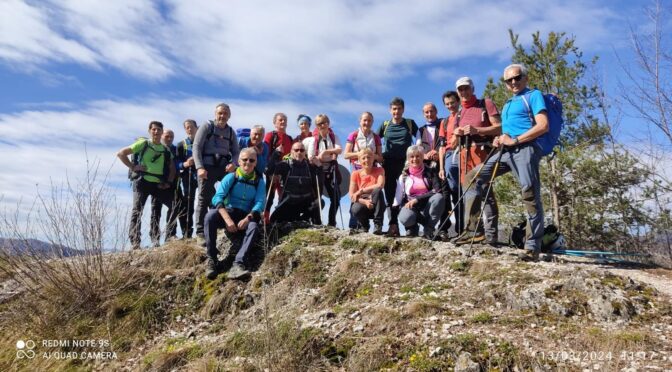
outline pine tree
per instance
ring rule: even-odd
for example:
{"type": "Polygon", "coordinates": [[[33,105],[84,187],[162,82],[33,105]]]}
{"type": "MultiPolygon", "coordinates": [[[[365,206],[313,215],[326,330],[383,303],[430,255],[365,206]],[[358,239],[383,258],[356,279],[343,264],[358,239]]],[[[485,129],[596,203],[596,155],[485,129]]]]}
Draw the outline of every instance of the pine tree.
{"type": "MultiPolygon", "coordinates": [[[[638,243],[631,233],[644,223],[643,205],[629,197],[634,187],[640,183],[646,173],[626,150],[611,142],[609,121],[598,117],[605,112],[599,84],[584,84],[587,69],[597,63],[597,58],[592,59],[589,66],[582,61],[583,54],[575,44],[575,39],[560,33],[550,32],[544,42],[538,32],[532,35],[532,44],[528,49],[519,42],[519,37],[510,30],[510,37],[514,52],[511,62],[524,64],[528,70],[530,87],[558,96],[564,105],[565,128],[561,136],[561,146],[554,156],[542,160],[541,170],[544,210],[551,212],[553,220],[573,246],[583,248],[631,248],[638,243]]],[[[523,210],[519,198],[519,187],[514,177],[508,176],[497,182],[495,189],[502,213],[501,220],[513,224],[523,216],[523,210]]],[[[499,107],[503,107],[510,95],[502,79],[489,79],[485,94],[493,99],[499,107]]]]}

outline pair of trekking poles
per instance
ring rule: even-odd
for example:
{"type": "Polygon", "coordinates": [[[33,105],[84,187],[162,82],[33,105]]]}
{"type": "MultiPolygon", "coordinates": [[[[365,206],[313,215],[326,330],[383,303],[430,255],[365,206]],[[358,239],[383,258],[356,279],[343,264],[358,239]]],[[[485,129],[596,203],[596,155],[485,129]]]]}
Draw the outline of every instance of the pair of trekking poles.
{"type": "MultiPolygon", "coordinates": [[[[485,165],[494,154],[496,150],[500,150],[498,154],[483,202],[478,218],[476,228],[473,233],[469,248],[468,256],[471,256],[471,250],[473,243],[473,239],[475,236],[482,218],[486,204],[485,203],[492,189],[494,180],[495,179],[504,150],[503,144],[498,147],[493,147],[490,151],[484,162],[481,163],[479,168],[467,185],[465,190],[462,188],[461,175],[462,170],[461,163],[461,149],[466,146],[467,152],[465,157],[465,178],[467,173],[466,168],[469,164],[469,160],[471,147],[471,138],[468,136],[461,136],[458,144],[458,148],[454,151],[453,159],[457,153],[458,159],[458,193],[459,197],[455,204],[455,208],[453,208],[432,237],[432,242],[436,239],[438,235],[458,207],[462,201],[466,193],[479,177],[485,165]]],[[[456,217],[456,224],[460,222],[460,218],[456,217]]],[[[460,211],[464,216],[464,211],[460,207],[460,211]]],[[[464,217],[461,222],[464,223],[464,217]]],[[[459,225],[457,230],[460,230],[459,225]]]]}
{"type": "MultiPolygon", "coordinates": [[[[340,208],[340,185],[335,184],[337,180],[336,175],[336,171],[337,163],[332,168],[332,173],[333,185],[335,196],[336,201],[339,203],[338,208],[340,214],[341,224],[345,227],[342,213],[342,208],[340,208]]],[[[321,212],[322,204],[320,187],[318,174],[316,177],[316,187],[317,201],[318,213],[320,221],[320,225],[323,225],[322,215],[321,212]]],[[[269,188],[267,193],[264,205],[264,210],[270,197],[270,193],[272,192],[273,188],[274,177],[271,177],[269,188]]]]}

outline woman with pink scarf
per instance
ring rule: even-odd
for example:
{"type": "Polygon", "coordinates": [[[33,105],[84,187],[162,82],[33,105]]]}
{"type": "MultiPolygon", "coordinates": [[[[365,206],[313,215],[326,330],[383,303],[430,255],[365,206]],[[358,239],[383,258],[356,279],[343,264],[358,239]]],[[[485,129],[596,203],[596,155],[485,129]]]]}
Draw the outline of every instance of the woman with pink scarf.
{"type": "Polygon", "coordinates": [[[398,180],[393,206],[398,207],[403,206],[400,210],[398,218],[400,223],[407,229],[407,236],[419,236],[419,224],[423,224],[423,237],[432,240],[436,226],[439,221],[445,207],[444,198],[441,192],[441,185],[437,173],[432,169],[424,165],[424,149],[420,144],[408,148],[406,152],[406,165],[398,180]]]}

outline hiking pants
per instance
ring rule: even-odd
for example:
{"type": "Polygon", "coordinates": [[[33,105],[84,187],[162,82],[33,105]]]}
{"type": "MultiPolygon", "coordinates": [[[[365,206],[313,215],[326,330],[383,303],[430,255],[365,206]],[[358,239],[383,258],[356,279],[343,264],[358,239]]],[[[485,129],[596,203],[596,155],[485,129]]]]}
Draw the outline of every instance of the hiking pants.
{"type": "MultiPolygon", "coordinates": [[[[512,172],[520,184],[523,203],[527,213],[527,238],[524,248],[540,252],[543,233],[543,209],[541,201],[539,166],[541,155],[541,149],[534,143],[525,143],[514,147],[505,148],[495,177],[512,172]]],[[[478,230],[480,224],[478,220],[483,195],[492,176],[498,155],[497,153],[482,165],[483,169],[478,178],[467,191],[465,204],[467,224],[466,229],[473,232],[478,230]]],[[[497,210],[495,209],[491,223],[497,226],[497,210]]],[[[468,181],[479,168],[475,168],[466,177],[468,181]]],[[[491,190],[491,194],[495,192],[491,190]]]]}
{"type": "Polygon", "coordinates": [[[371,200],[374,206],[373,209],[369,209],[363,204],[358,202],[352,203],[350,212],[357,220],[361,227],[366,228],[370,226],[369,219],[373,218],[374,224],[378,224],[382,226],[383,222],[385,209],[386,207],[384,199],[384,190],[375,187],[371,194],[371,200]]]}
{"type": "MultiPolygon", "coordinates": [[[[459,170],[456,156],[454,157],[454,151],[448,151],[444,159],[444,170],[446,178],[442,183],[442,192],[444,196],[445,208],[441,220],[442,225],[447,218],[448,214],[454,209],[453,218],[454,216],[456,222],[455,227],[455,233],[460,234],[463,229],[464,224],[463,219],[463,214],[462,201],[459,201],[459,170]]],[[[444,224],[443,231],[447,231],[450,224],[450,222],[444,224]]]]}
{"type": "Polygon", "coordinates": [[[166,218],[166,237],[176,237],[177,233],[177,228],[178,220],[183,236],[186,236],[187,222],[187,202],[182,192],[181,187],[176,183],[173,188],[170,189],[173,199],[171,205],[169,206],[166,218]]]}
{"type": "Polygon", "coordinates": [[[330,205],[328,215],[328,226],[336,226],[336,216],[338,209],[340,205],[340,196],[337,194],[341,192],[340,191],[338,183],[335,176],[334,171],[328,171],[325,169],[323,169],[325,181],[324,186],[326,196],[328,196],[330,201],[330,205]]]}
{"type": "Polygon", "coordinates": [[[397,181],[403,170],[405,163],[405,159],[393,159],[384,159],[383,168],[385,171],[385,185],[384,187],[386,203],[390,206],[390,218],[389,225],[398,225],[398,219],[399,207],[392,206],[396,191],[397,181]]]}
{"type": "Polygon", "coordinates": [[[319,224],[321,208],[317,203],[317,198],[310,195],[299,198],[293,198],[286,194],[277,206],[270,218],[270,222],[292,222],[301,220],[304,221],[312,220],[312,224],[319,224]]]}
{"type": "Polygon", "coordinates": [[[205,169],[207,172],[207,179],[198,178],[198,194],[196,210],[196,234],[204,234],[204,219],[215,193],[215,183],[222,180],[226,173],[225,169],[227,164],[217,167],[209,165],[205,165],[205,169]]]}
{"type": "Polygon", "coordinates": [[[130,241],[133,246],[139,246],[141,242],[141,219],[144,207],[149,196],[151,195],[153,199],[156,199],[159,206],[159,214],[155,216],[153,212],[150,224],[150,237],[153,243],[158,243],[160,239],[160,208],[162,204],[169,205],[171,201],[171,195],[169,189],[162,190],[158,188],[159,183],[149,182],[142,177],[133,182],[133,203],[129,228],[129,237],[130,241]]]}
{"type": "Polygon", "coordinates": [[[407,208],[402,206],[399,213],[399,220],[407,230],[415,226],[419,223],[423,223],[424,234],[433,234],[436,226],[440,219],[444,209],[445,208],[444,197],[442,193],[436,193],[429,198],[418,202],[413,208],[407,208]]]}
{"type": "Polygon", "coordinates": [[[191,179],[189,170],[185,170],[181,176],[182,180],[182,188],[184,195],[183,200],[185,204],[185,208],[182,210],[186,213],[185,223],[186,231],[183,227],[183,235],[188,238],[191,238],[193,234],[194,224],[194,209],[196,202],[196,193],[198,186],[195,174],[196,170],[192,168],[191,173],[191,179]]]}
{"type": "MultiPolygon", "coordinates": [[[[254,243],[259,231],[257,222],[250,220],[245,231],[239,231],[235,233],[230,233],[226,230],[226,236],[231,240],[231,252],[237,252],[233,263],[244,265],[244,261],[248,251],[254,243]]],[[[215,261],[217,261],[218,252],[216,245],[218,229],[226,228],[226,223],[217,209],[210,209],[205,218],[205,228],[204,226],[207,255],[215,261]]],[[[236,225],[250,213],[239,209],[227,208],[226,210],[236,225]]]]}

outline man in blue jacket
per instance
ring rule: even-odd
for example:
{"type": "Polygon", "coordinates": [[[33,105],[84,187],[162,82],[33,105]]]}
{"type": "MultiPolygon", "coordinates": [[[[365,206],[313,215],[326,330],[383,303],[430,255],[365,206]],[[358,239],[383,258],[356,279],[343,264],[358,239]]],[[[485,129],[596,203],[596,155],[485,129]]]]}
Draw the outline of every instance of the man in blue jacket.
{"type": "Polygon", "coordinates": [[[231,252],[237,251],[233,264],[228,273],[228,279],[242,279],[250,274],[245,267],[245,258],[250,248],[254,243],[259,230],[258,226],[264,206],[265,194],[265,184],[261,174],[255,171],[255,167],[257,160],[257,151],[253,148],[246,148],[241,150],[238,160],[239,167],[232,173],[227,174],[219,185],[212,200],[213,209],[209,210],[205,218],[204,228],[208,259],[208,269],[206,273],[207,278],[211,280],[215,279],[219,273],[218,251],[216,247],[217,229],[226,228],[226,234],[232,242],[231,252]]]}

